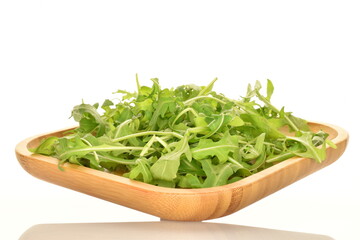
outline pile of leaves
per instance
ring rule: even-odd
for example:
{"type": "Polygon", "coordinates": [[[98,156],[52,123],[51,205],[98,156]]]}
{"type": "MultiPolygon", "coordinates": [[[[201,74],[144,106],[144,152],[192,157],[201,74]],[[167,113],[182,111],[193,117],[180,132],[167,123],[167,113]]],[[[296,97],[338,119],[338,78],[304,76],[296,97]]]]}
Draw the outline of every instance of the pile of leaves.
{"type": "Polygon", "coordinates": [[[128,178],[163,187],[192,188],[205,188],[228,184],[242,179],[294,156],[311,158],[320,163],[326,158],[326,145],[337,147],[327,139],[328,134],[321,131],[314,133],[310,131],[306,121],[272,105],[270,101],[274,90],[272,82],[267,80],[266,96],[260,93],[261,84],[257,81],[254,87],[248,86],[246,96],[238,100],[230,99],[212,90],[216,78],[207,86],[184,85],[173,89],[161,89],[158,79],[154,78],[152,87],[141,86],[136,76],[137,92],[132,93],[122,90],[115,92],[123,96],[116,103],[107,99],[101,106],[97,104],[91,105],[83,103],[74,107],[72,117],[79,123],[78,127],[63,137],[48,137],[32,152],[59,158],[59,169],[66,162],[121,175],[128,178]],[[285,135],[280,129],[285,128],[294,133],[285,135]]]}

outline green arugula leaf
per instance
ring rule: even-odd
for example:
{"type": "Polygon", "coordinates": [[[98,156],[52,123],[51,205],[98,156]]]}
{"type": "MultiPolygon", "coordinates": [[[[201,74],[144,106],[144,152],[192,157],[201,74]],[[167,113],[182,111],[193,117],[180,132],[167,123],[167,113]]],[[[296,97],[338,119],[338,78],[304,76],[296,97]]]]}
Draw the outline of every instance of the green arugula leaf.
{"type": "Polygon", "coordinates": [[[109,109],[109,107],[114,105],[114,103],[108,99],[106,99],[102,105],[101,108],[105,110],[108,109],[109,109]]]}
{"type": "Polygon", "coordinates": [[[135,97],[136,97],[136,93],[131,93],[127,91],[122,90],[118,90],[115,92],[113,93],[118,93],[123,94],[123,95],[122,99],[125,100],[131,99],[135,97]]]}
{"type": "Polygon", "coordinates": [[[201,163],[198,161],[190,161],[186,159],[182,159],[180,162],[180,164],[178,172],[180,174],[188,174],[186,173],[194,174],[200,176],[205,176],[205,174],[201,166],[201,163]]]}
{"type": "Polygon", "coordinates": [[[84,134],[93,132],[98,126],[99,125],[95,118],[91,115],[84,113],[83,117],[80,119],[79,124],[79,128],[76,130],[79,132],[84,133],[84,134]]]}
{"type": "Polygon", "coordinates": [[[241,114],[241,118],[244,119],[245,122],[249,122],[258,129],[262,132],[264,133],[271,138],[276,139],[283,138],[286,136],[276,128],[278,127],[276,126],[275,126],[268,120],[264,117],[258,114],[241,114]]]}
{"type": "Polygon", "coordinates": [[[182,188],[201,188],[203,185],[198,177],[189,173],[188,173],[184,176],[180,176],[180,180],[179,181],[178,186],[182,188]]]}
{"type": "Polygon", "coordinates": [[[199,144],[195,147],[191,149],[192,154],[193,158],[197,160],[201,160],[206,158],[210,156],[216,156],[219,160],[220,163],[224,163],[228,160],[228,156],[230,152],[238,151],[239,150],[238,141],[238,136],[232,136],[228,133],[226,133],[220,141],[216,142],[210,139],[200,139],[199,144]]]}
{"type": "Polygon", "coordinates": [[[243,126],[245,124],[243,120],[238,116],[234,116],[230,122],[229,121],[229,125],[234,127],[243,126]]]}
{"type": "Polygon", "coordinates": [[[179,141],[176,145],[174,150],[160,157],[158,161],[157,161],[152,165],[150,169],[155,179],[163,180],[167,181],[171,181],[175,179],[177,175],[178,169],[180,165],[180,158],[184,153],[188,159],[189,160],[191,160],[191,154],[190,149],[188,143],[188,139],[185,135],[185,137],[179,141]]]}
{"type": "Polygon", "coordinates": [[[321,148],[316,147],[313,142],[313,133],[309,132],[304,132],[298,137],[292,137],[288,136],[287,139],[293,140],[298,142],[305,146],[306,150],[307,151],[301,152],[293,152],[294,154],[301,157],[312,158],[318,162],[321,163],[324,159],[325,161],[326,153],[326,144],[325,140],[324,142],[321,147],[321,148]]]}
{"type": "Polygon", "coordinates": [[[270,100],[272,95],[274,91],[274,87],[272,81],[268,79],[267,80],[267,94],[266,98],[269,102],[270,100]]]}
{"type": "Polygon", "coordinates": [[[101,136],[105,133],[107,126],[106,122],[101,118],[100,114],[99,114],[94,106],[87,104],[81,104],[74,107],[72,113],[72,117],[73,117],[75,121],[80,122],[84,118],[90,119],[85,122],[86,127],[81,128],[78,130],[86,130],[84,131],[91,129],[88,126],[93,124],[95,123],[90,123],[89,121],[95,120],[96,123],[98,128],[96,136],[101,136]],[[92,119],[88,117],[91,115],[92,119]]]}
{"type": "Polygon", "coordinates": [[[34,153],[50,156],[55,154],[55,148],[54,144],[58,141],[59,138],[54,136],[50,136],[49,138],[43,139],[38,147],[34,149],[29,149],[34,153]]]}
{"type": "Polygon", "coordinates": [[[209,159],[207,159],[201,161],[202,166],[207,176],[202,186],[202,187],[206,188],[224,185],[227,184],[228,180],[230,177],[234,172],[233,167],[232,169],[231,164],[228,163],[216,165],[213,165],[209,159]]]}
{"type": "Polygon", "coordinates": [[[149,122],[148,130],[156,130],[157,126],[157,121],[159,120],[160,116],[165,117],[166,112],[174,113],[176,108],[176,101],[172,95],[171,97],[171,93],[167,88],[160,93],[158,101],[155,107],[154,108],[155,110],[149,122]]]}
{"type": "Polygon", "coordinates": [[[210,84],[205,87],[202,88],[198,95],[198,96],[202,96],[207,95],[211,92],[215,82],[219,79],[215,78],[214,80],[210,82],[210,84]]]}
{"type": "Polygon", "coordinates": [[[151,183],[153,179],[153,177],[150,171],[150,166],[147,159],[145,158],[140,158],[136,160],[136,167],[132,168],[130,172],[129,173],[129,178],[135,180],[141,180],[146,183],[151,183]]]}

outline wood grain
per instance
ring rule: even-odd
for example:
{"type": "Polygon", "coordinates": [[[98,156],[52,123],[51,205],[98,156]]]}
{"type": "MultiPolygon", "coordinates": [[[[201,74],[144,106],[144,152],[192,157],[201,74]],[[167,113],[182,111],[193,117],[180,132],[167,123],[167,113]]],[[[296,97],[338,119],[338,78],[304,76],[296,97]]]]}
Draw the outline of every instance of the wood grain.
{"type": "Polygon", "coordinates": [[[162,219],[182,221],[200,221],[222,217],[233,213],[283,188],[312,173],[329,165],[338,159],[345,150],[348,140],[348,134],[344,129],[330,124],[310,123],[311,130],[316,131],[321,129],[330,134],[330,138],[337,145],[337,149],[327,148],[327,159],[320,164],[311,159],[297,157],[284,161],[258,173],[234,183],[218,187],[199,189],[176,189],[160,187],[132,180],[116,175],[68,163],[64,164],[65,171],[60,171],[57,166],[58,160],[54,158],[31,153],[28,148],[36,147],[42,139],[51,136],[62,136],[67,129],[31,137],[19,143],[16,147],[16,155],[19,162],[26,171],[37,178],[71,189],[156,216],[162,219]]]}

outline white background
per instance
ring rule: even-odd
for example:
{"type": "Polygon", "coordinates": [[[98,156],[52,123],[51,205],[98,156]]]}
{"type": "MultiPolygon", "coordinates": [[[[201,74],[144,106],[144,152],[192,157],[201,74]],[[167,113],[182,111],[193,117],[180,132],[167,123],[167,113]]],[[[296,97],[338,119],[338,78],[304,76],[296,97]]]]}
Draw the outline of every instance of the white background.
{"type": "Polygon", "coordinates": [[[360,7],[357,1],[200,1],[193,0],[171,1],[82,1],[76,0],[64,1],[5,1],[1,0],[0,5],[0,101],[1,107],[0,164],[0,239],[16,239],[32,225],[43,223],[118,222],[157,221],[155,217],[38,180],[26,173],[17,162],[14,152],[15,145],[26,137],[67,127],[76,124],[69,118],[72,107],[82,101],[93,103],[115,96],[111,94],[118,89],[135,90],[135,73],[139,73],[140,83],[150,85],[149,78],[158,77],[163,88],[192,83],[204,85],[216,77],[220,78],[214,89],[235,98],[245,94],[247,84],[259,80],[265,84],[267,77],[275,84],[274,104],[304,118],[339,125],[350,133],[350,142],[344,155],[332,165],[232,215],[211,222],[223,223],[326,235],[334,239],[360,239],[360,206],[359,111],[360,49],[360,7]]]}

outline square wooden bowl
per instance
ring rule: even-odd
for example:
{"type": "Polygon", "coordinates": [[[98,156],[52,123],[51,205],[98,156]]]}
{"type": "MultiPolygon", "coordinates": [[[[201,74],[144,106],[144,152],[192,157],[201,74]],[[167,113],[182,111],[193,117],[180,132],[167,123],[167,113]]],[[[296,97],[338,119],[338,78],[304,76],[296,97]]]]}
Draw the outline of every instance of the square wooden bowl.
{"type": "Polygon", "coordinates": [[[322,130],[330,134],[329,138],[337,145],[336,149],[328,147],[326,161],[318,163],[311,159],[296,157],[281,162],[269,168],[234,183],[217,187],[198,189],[178,189],[159,187],[112,174],[68,163],[64,164],[65,171],[58,170],[58,159],[32,153],[27,149],[36,147],[42,139],[51,136],[63,136],[67,129],[31,137],[19,143],[16,147],[16,155],[19,162],[26,171],[37,178],[96,197],[134,209],[168,220],[189,221],[200,221],[222,217],[233,213],[283,188],[312,173],[329,165],[338,159],[345,150],[348,140],[348,133],[343,129],[334,125],[319,123],[309,123],[310,128],[314,131],[322,130]]]}

